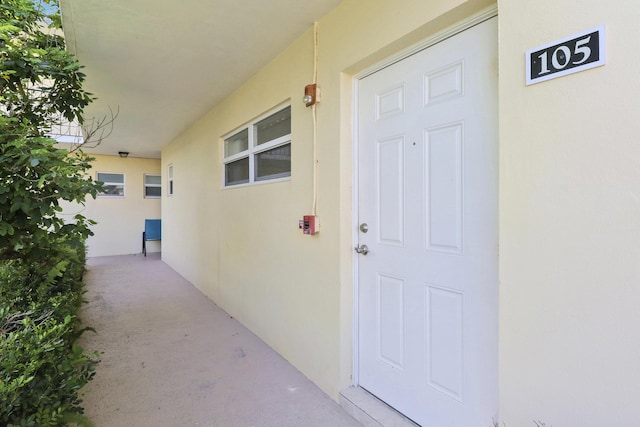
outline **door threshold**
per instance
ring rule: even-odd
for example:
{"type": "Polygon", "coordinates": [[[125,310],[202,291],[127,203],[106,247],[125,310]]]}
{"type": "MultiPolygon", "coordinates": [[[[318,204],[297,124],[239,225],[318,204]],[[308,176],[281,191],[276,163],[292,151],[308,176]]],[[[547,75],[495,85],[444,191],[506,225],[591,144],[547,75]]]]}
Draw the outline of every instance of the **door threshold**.
{"type": "Polygon", "coordinates": [[[354,418],[366,427],[419,427],[418,425],[361,387],[356,387],[352,386],[341,391],[339,398],[340,405],[354,418]]]}

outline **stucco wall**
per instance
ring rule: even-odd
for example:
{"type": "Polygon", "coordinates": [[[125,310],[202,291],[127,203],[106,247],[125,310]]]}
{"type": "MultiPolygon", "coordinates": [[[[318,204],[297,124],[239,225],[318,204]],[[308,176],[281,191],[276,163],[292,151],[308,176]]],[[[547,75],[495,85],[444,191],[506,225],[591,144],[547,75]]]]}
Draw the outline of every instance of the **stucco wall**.
{"type": "MultiPolygon", "coordinates": [[[[89,172],[95,180],[97,172],[120,173],[125,173],[125,198],[86,198],[84,206],[72,205],[65,205],[65,215],[72,215],[79,212],[86,217],[98,222],[92,228],[94,235],[88,238],[87,243],[89,256],[105,256],[141,253],[141,235],[144,228],[144,218],[161,218],[161,199],[155,198],[144,198],[143,174],[160,174],[160,159],[126,158],[121,158],[117,156],[92,155],[95,159],[89,172]]],[[[160,242],[150,241],[147,247],[148,252],[160,252],[160,242]]]]}
{"type": "Polygon", "coordinates": [[[640,393],[640,335],[637,331],[640,315],[640,175],[639,170],[640,147],[636,137],[640,132],[640,81],[637,74],[640,58],[636,24],[640,18],[638,3],[633,1],[600,2],[595,0],[563,1],[546,0],[534,2],[502,1],[500,5],[500,207],[501,415],[514,426],[531,425],[531,419],[539,419],[555,426],[638,426],[640,407],[635,399],[640,393]],[[528,87],[524,86],[524,51],[600,25],[606,25],[607,62],[605,66],[528,87]]]}
{"type": "MultiPolygon", "coordinates": [[[[640,10],[632,0],[617,2],[615,7],[595,0],[538,1],[499,1],[500,165],[500,412],[508,427],[531,425],[535,418],[554,426],[636,426],[640,407],[631,400],[640,393],[640,334],[635,333],[640,299],[640,247],[638,146],[633,140],[640,125],[637,68],[640,56],[634,31],[640,10]],[[527,49],[603,24],[607,27],[608,65],[529,87],[524,86],[524,54],[527,49]]],[[[491,4],[487,1],[347,0],[319,22],[319,85],[323,94],[318,110],[319,198],[320,235],[305,237],[297,228],[298,219],[311,211],[313,186],[312,117],[301,101],[303,87],[312,80],[313,38],[311,28],[270,64],[163,150],[163,170],[174,164],[175,194],[163,200],[164,237],[163,259],[236,318],[249,327],[333,397],[350,383],[352,332],[352,76],[383,59],[491,4]],[[221,136],[290,98],[292,107],[292,176],[289,181],[222,190],[221,136]]]]}

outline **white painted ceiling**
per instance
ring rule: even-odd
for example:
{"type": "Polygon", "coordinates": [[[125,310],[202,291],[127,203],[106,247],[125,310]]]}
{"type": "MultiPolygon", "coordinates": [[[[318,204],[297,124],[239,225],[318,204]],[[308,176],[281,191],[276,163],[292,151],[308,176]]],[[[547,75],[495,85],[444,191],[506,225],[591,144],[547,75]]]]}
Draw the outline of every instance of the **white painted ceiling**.
{"type": "Polygon", "coordinates": [[[61,0],[64,32],[68,47],[85,67],[87,78],[85,88],[99,98],[85,110],[85,119],[109,117],[111,109],[119,112],[111,134],[95,148],[85,150],[92,153],[117,155],[118,151],[128,151],[132,157],[159,158],[162,148],[254,74],[340,2],[340,0],[61,0]]]}

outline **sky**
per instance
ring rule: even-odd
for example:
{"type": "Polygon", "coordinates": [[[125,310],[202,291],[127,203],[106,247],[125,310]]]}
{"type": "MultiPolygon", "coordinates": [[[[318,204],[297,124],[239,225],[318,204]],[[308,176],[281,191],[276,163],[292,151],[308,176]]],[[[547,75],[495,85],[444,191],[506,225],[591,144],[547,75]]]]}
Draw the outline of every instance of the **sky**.
{"type": "Polygon", "coordinates": [[[55,5],[45,3],[43,0],[34,0],[34,3],[37,5],[41,5],[44,9],[47,14],[48,14],[52,13],[58,9],[57,6],[53,6],[55,5]]]}

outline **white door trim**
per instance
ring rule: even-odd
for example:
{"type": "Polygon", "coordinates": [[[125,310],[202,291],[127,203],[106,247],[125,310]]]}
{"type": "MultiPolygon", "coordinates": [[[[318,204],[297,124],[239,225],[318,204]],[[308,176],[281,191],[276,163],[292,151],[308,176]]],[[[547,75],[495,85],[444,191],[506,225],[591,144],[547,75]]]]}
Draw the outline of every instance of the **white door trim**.
{"type": "Polygon", "coordinates": [[[357,81],[366,77],[389,66],[445,40],[498,15],[498,9],[497,5],[493,5],[462,21],[412,46],[401,51],[362,71],[354,76],[354,82],[357,86],[357,81]]]}
{"type": "MultiPolygon", "coordinates": [[[[395,54],[355,75],[352,79],[352,131],[352,247],[356,247],[358,243],[359,199],[359,142],[359,112],[358,108],[359,90],[359,81],[366,77],[406,58],[430,47],[498,15],[498,5],[493,5],[446,29],[414,45],[395,54]]],[[[359,289],[358,254],[353,250],[352,255],[353,277],[353,314],[352,323],[353,327],[352,340],[352,386],[359,386],[359,289]]]]}

